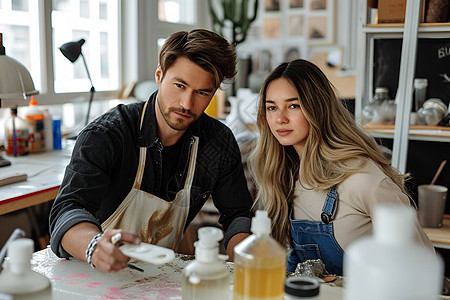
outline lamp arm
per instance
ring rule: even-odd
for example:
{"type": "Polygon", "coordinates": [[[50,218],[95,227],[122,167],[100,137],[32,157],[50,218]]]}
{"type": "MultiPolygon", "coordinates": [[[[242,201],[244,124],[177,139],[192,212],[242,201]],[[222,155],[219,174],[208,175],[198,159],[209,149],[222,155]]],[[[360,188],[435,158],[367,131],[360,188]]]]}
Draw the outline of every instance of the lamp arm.
{"type": "Polygon", "coordinates": [[[88,124],[90,115],[91,105],[93,98],[95,90],[91,78],[87,65],[84,55],[81,52],[80,54],[82,58],[87,74],[88,77],[91,84],[90,95],[89,103],[88,106],[88,110],[86,115],[85,126],[88,124]]]}
{"type": "Polygon", "coordinates": [[[91,106],[91,105],[93,98],[95,90],[96,89],[92,86],[90,90],[90,97],[88,107],[87,113],[86,115],[85,126],[88,125],[89,121],[91,106]]]}
{"type": "Polygon", "coordinates": [[[84,55],[81,52],[80,54],[82,57],[83,61],[87,74],[87,75],[92,87],[93,87],[93,85],[90,74],[88,68],[84,55]]]}

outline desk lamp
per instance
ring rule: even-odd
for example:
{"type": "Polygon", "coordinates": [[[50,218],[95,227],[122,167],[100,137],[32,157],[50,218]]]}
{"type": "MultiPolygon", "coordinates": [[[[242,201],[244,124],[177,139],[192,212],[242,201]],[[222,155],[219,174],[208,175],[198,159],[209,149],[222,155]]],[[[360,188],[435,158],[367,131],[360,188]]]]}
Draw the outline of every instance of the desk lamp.
{"type": "MultiPolygon", "coordinates": [[[[86,62],[85,58],[81,50],[82,47],[85,42],[84,38],[79,40],[80,41],[75,41],[66,43],[64,44],[59,48],[62,53],[67,59],[73,63],[81,56],[87,73],[88,78],[91,84],[89,104],[88,105],[88,109],[85,122],[85,126],[88,125],[91,106],[95,90],[91,78],[86,62]]],[[[76,136],[72,137],[76,139],[76,136]]]]}
{"type": "MultiPolygon", "coordinates": [[[[2,107],[1,103],[1,99],[13,98],[11,99],[20,98],[26,101],[28,96],[34,95],[40,93],[35,88],[31,76],[26,68],[21,63],[5,54],[5,48],[3,45],[3,36],[0,32],[0,108],[2,107]]],[[[10,165],[10,162],[0,156],[0,166],[10,165]]]]}

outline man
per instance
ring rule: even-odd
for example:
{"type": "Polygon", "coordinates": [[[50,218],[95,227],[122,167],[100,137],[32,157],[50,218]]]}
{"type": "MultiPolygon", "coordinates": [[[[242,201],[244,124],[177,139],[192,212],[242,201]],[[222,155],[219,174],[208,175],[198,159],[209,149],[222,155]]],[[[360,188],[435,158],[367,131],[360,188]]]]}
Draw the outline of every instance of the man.
{"type": "Polygon", "coordinates": [[[173,34],[167,39],[159,54],[159,63],[155,75],[159,90],[153,94],[147,102],[117,106],[98,118],[86,127],[78,137],[60,189],[50,214],[51,248],[60,257],[73,257],[82,260],[103,271],[116,271],[126,267],[129,258],[121,253],[110,239],[120,233],[120,242],[133,243],[145,242],[176,249],[185,229],[211,195],[220,215],[219,221],[225,230],[225,243],[228,255],[232,257],[234,246],[249,235],[251,200],[244,175],[238,146],[230,130],[220,122],[203,113],[222,81],[232,81],[236,73],[236,52],[228,42],[213,32],[198,29],[173,34]]]}

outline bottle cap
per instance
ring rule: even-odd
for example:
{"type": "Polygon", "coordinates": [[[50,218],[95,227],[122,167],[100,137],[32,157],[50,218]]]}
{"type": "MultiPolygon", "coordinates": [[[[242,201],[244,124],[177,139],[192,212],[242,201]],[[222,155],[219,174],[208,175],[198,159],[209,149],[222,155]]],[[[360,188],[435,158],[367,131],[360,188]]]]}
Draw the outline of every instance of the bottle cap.
{"type": "Polygon", "coordinates": [[[315,278],[306,276],[296,276],[292,277],[288,277],[285,281],[284,289],[287,296],[288,295],[299,297],[312,297],[318,295],[320,291],[319,281],[315,278]]]}
{"type": "Polygon", "coordinates": [[[426,88],[428,86],[428,82],[427,78],[415,78],[414,81],[414,87],[417,88],[426,88]]]}
{"type": "Polygon", "coordinates": [[[257,210],[255,215],[256,216],[252,218],[251,231],[255,234],[269,234],[271,230],[271,220],[268,216],[268,215],[267,211],[263,210],[257,210]]]}
{"type": "Polygon", "coordinates": [[[389,91],[387,87],[376,87],[375,92],[376,93],[378,93],[387,92],[385,93],[389,92],[389,91]]]}
{"type": "Polygon", "coordinates": [[[8,248],[9,266],[12,273],[17,274],[21,274],[27,272],[31,270],[31,265],[30,261],[34,250],[34,243],[32,239],[26,238],[22,238],[13,241],[9,244],[8,248]]]}
{"type": "Polygon", "coordinates": [[[198,230],[198,238],[199,236],[198,246],[208,248],[216,247],[217,246],[219,241],[223,239],[223,231],[215,227],[203,227],[198,230]]]}
{"type": "Polygon", "coordinates": [[[11,115],[17,116],[17,112],[18,110],[17,106],[13,106],[15,107],[11,107],[11,115]]]}
{"type": "Polygon", "coordinates": [[[198,234],[199,240],[194,243],[195,249],[195,255],[197,260],[204,262],[211,262],[217,260],[219,252],[218,246],[218,242],[223,239],[223,233],[221,229],[214,227],[203,227],[198,230],[198,234]]]}
{"type": "Polygon", "coordinates": [[[35,96],[33,95],[32,94],[31,99],[29,103],[29,105],[33,106],[38,105],[37,101],[35,100],[35,96]]]}

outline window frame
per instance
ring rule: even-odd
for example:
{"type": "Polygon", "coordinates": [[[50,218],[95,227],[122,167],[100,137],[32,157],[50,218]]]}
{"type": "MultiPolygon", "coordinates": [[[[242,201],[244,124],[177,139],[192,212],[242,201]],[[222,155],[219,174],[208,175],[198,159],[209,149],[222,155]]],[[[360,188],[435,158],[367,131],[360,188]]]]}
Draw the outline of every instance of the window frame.
{"type": "MultiPolygon", "coordinates": [[[[56,93],[54,90],[54,66],[53,37],[51,17],[53,5],[52,0],[39,1],[39,9],[40,19],[44,22],[40,22],[41,56],[40,55],[41,65],[41,88],[40,92],[36,97],[37,102],[41,105],[50,105],[68,103],[89,101],[89,94],[90,86],[87,86],[86,91],[74,92],[60,92],[56,93]]],[[[120,65],[118,72],[119,82],[119,88],[116,90],[100,91],[96,91],[94,98],[95,100],[110,99],[118,98],[117,96],[123,81],[121,71],[122,67],[121,56],[121,40],[122,36],[121,23],[122,23],[120,10],[123,3],[128,1],[115,0],[118,1],[119,14],[118,31],[118,39],[119,49],[118,62],[120,65]]],[[[94,84],[95,88],[95,82],[93,78],[94,84]]]]}
{"type": "MultiPolygon", "coordinates": [[[[190,30],[196,28],[204,28],[211,29],[208,5],[204,5],[203,0],[196,0],[196,14],[198,20],[193,24],[172,23],[158,20],[158,0],[117,0],[119,10],[118,57],[119,69],[118,73],[119,85],[118,90],[96,91],[94,101],[117,99],[122,88],[131,83],[136,83],[147,80],[154,80],[154,75],[158,62],[158,39],[165,38],[175,31],[190,30]]],[[[40,76],[41,88],[35,98],[40,105],[55,105],[67,103],[77,103],[89,101],[89,86],[86,91],[76,92],[54,93],[54,81],[53,40],[51,19],[53,0],[38,0],[39,16],[40,55],[39,59],[40,65],[40,76]]],[[[18,105],[23,106],[27,105],[26,101],[22,102],[13,101],[18,105]]]]}

